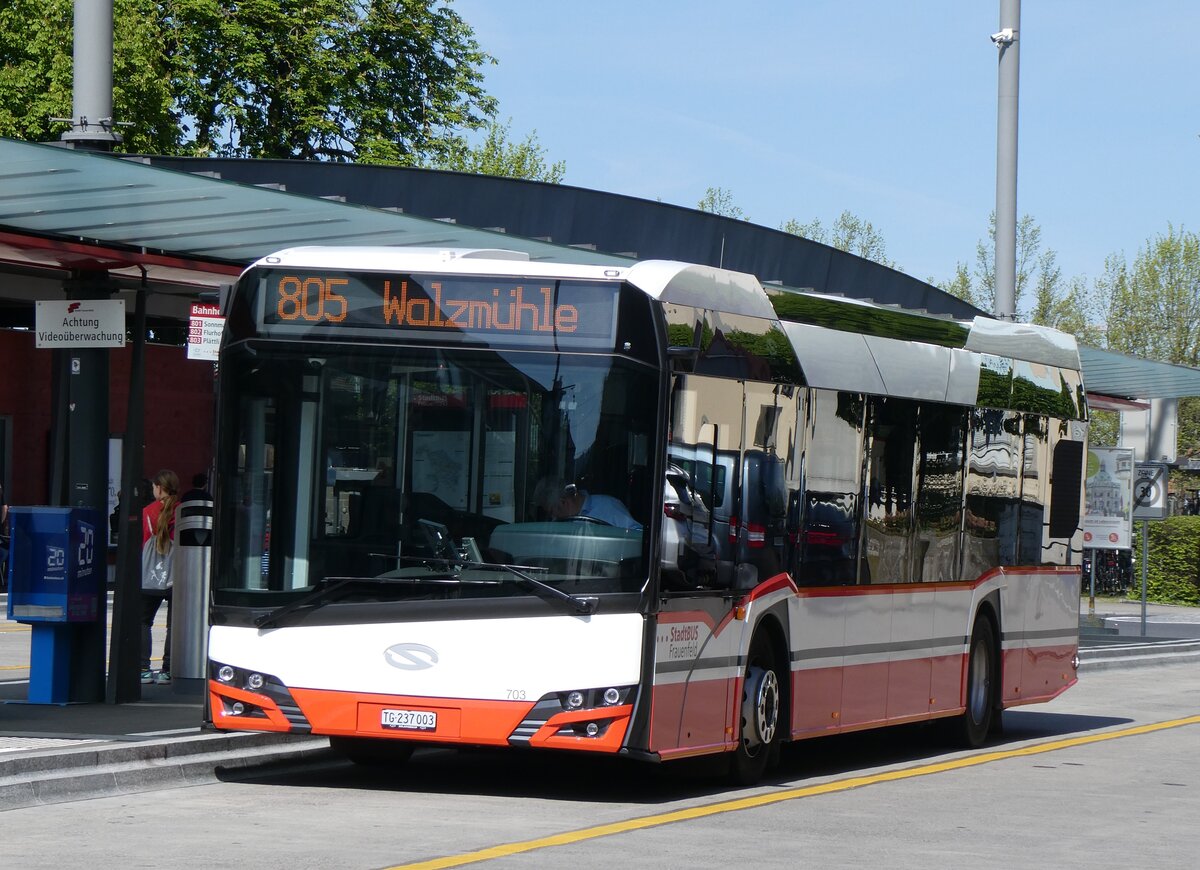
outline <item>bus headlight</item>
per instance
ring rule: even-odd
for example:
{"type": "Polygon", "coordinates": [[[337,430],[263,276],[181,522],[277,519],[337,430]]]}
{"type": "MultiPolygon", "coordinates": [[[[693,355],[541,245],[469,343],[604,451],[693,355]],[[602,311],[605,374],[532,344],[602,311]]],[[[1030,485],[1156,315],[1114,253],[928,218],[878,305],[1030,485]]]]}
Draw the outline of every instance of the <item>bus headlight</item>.
{"type": "Polygon", "coordinates": [[[234,668],[228,665],[222,665],[219,669],[217,675],[219,681],[226,683],[232,682],[235,676],[235,672],[234,668]]]}
{"type": "Polygon", "coordinates": [[[567,709],[577,709],[583,706],[584,702],[584,696],[582,692],[578,691],[571,691],[567,697],[567,709]]]}

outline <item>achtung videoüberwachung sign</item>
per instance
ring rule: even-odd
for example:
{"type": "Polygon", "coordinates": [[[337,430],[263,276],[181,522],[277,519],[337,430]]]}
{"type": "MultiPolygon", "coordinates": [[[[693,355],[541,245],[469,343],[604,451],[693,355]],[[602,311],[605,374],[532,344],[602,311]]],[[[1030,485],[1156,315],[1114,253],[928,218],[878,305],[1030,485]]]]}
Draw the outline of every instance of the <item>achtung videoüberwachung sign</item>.
{"type": "Polygon", "coordinates": [[[65,301],[38,301],[36,305],[35,328],[37,348],[109,348],[125,346],[125,300],[69,300],[65,301]]]}

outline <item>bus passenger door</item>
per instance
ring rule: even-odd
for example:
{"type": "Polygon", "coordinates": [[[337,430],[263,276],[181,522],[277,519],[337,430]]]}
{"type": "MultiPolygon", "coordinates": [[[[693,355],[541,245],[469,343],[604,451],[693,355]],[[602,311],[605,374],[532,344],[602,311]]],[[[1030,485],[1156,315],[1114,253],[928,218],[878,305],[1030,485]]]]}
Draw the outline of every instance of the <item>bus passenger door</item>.
{"type": "Polygon", "coordinates": [[[656,636],[651,748],[667,756],[721,750],[733,739],[728,730],[733,716],[733,692],[740,674],[739,661],[744,623],[733,619],[734,593],[730,584],[735,572],[714,532],[719,517],[730,520],[725,494],[737,484],[731,469],[724,466],[724,458],[741,455],[742,386],[738,381],[681,374],[677,376],[672,395],[671,430],[667,451],[668,480],[664,486],[663,519],[659,542],[660,606],[656,636]],[[679,484],[689,489],[686,494],[697,502],[692,516],[675,515],[669,490],[679,484]],[[707,541],[717,559],[697,562],[689,553],[707,541]]]}

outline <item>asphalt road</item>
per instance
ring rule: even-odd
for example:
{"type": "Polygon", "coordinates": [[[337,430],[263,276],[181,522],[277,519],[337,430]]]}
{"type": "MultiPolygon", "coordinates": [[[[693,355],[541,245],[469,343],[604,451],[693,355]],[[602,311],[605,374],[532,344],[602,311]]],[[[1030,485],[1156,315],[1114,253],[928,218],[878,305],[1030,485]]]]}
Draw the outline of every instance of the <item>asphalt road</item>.
{"type": "Polygon", "coordinates": [[[931,727],[912,727],[806,742],[789,748],[777,777],[755,789],[729,789],[705,765],[648,767],[618,760],[506,753],[421,752],[405,767],[385,771],[360,769],[325,754],[291,766],[249,769],[224,782],[15,810],[0,814],[0,863],[28,869],[70,866],[184,868],[204,864],[290,868],[478,867],[681,868],[868,866],[896,868],[1132,865],[1157,868],[1194,867],[1200,847],[1200,666],[1185,664],[1097,671],[1052,704],[1007,712],[1005,736],[981,752],[948,752],[931,727]]]}

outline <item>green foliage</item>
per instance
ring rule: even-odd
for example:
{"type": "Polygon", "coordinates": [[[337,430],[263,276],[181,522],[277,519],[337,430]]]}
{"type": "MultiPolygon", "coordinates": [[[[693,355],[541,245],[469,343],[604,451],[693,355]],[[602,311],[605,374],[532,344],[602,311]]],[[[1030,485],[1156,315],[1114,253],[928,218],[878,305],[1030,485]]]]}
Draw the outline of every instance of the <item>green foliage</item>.
{"type": "Polygon", "coordinates": [[[430,168],[533,180],[560,184],[565,174],[565,161],[547,164],[544,150],[538,142],[535,130],[519,143],[509,142],[510,119],[507,123],[489,122],[484,141],[472,149],[463,138],[452,143],[446,153],[429,160],[422,164],[430,168]]]}
{"type": "Polygon", "coordinates": [[[954,278],[946,282],[940,282],[932,277],[927,281],[942,290],[982,310],[987,310],[988,301],[980,297],[973,283],[970,271],[964,262],[958,262],[956,266],[956,270],[954,278]]]}
{"type": "MultiPolygon", "coordinates": [[[[1147,578],[1147,598],[1156,602],[1192,605],[1200,605],[1200,516],[1175,516],[1162,521],[1149,523],[1150,539],[1147,578]]],[[[1135,528],[1135,552],[1140,554],[1142,549],[1140,527],[1135,528]]],[[[1140,590],[1140,568],[1135,568],[1134,586],[1140,590]]]]}
{"type": "MultiPolygon", "coordinates": [[[[67,125],[50,121],[52,117],[72,116],[73,42],[73,0],[6,0],[0,7],[0,136],[31,141],[55,141],[67,125]]],[[[124,151],[175,153],[181,140],[177,114],[172,109],[165,51],[156,23],[158,4],[149,0],[114,0],[114,38],[113,103],[115,120],[137,120],[133,128],[117,128],[125,140],[124,151]]]]}
{"type": "Polygon", "coordinates": [[[1088,438],[1089,444],[1096,446],[1117,447],[1119,428],[1119,416],[1118,412],[1092,409],[1089,412],[1089,427],[1088,438]]]}
{"type": "Polygon", "coordinates": [[[1187,457],[1200,457],[1200,397],[1191,397],[1179,400],[1177,412],[1177,443],[1180,454],[1187,457]]]}
{"type": "Polygon", "coordinates": [[[1168,231],[1149,240],[1130,265],[1122,255],[1112,255],[1106,261],[1104,274],[1098,283],[1108,301],[1108,346],[1112,350],[1154,360],[1191,366],[1200,365],[1200,236],[1169,225],[1168,231]]]}
{"type": "MultiPolygon", "coordinates": [[[[71,32],[72,2],[42,0],[8,0],[0,6],[0,136],[22,139],[49,139],[50,117],[70,115],[72,78],[70,66],[60,63],[64,33],[71,32]]],[[[71,52],[71,41],[65,39],[66,51],[71,52]]]]}
{"type": "Polygon", "coordinates": [[[791,219],[780,226],[780,230],[845,251],[894,269],[902,268],[887,257],[885,240],[871,222],[858,217],[847,210],[843,212],[828,231],[817,217],[805,224],[791,219]]]}
{"type": "Polygon", "coordinates": [[[704,196],[697,205],[697,209],[714,214],[742,220],[748,220],[741,208],[734,204],[732,194],[729,190],[719,187],[708,187],[704,196]]]}
{"type": "MultiPolygon", "coordinates": [[[[114,0],[114,118],[134,124],[121,130],[127,152],[316,159],[412,164],[456,149],[462,130],[481,129],[495,112],[495,101],[482,90],[482,67],[494,60],[480,49],[469,26],[441,0],[114,0]]],[[[72,0],[6,0],[0,9],[0,135],[36,141],[54,139],[64,127],[50,124],[49,116],[71,116],[72,0]]]]}
{"type": "MultiPolygon", "coordinates": [[[[1016,229],[1016,280],[1014,304],[1019,319],[1076,333],[1075,327],[1084,327],[1088,322],[1086,284],[1079,282],[1064,286],[1055,251],[1042,248],[1042,229],[1028,213],[1019,220],[1016,229]],[[1022,302],[1032,288],[1035,298],[1030,309],[1022,314],[1022,302]]],[[[995,251],[996,217],[993,211],[989,217],[988,239],[977,241],[974,271],[964,261],[957,264],[954,278],[944,282],[933,281],[939,288],[986,311],[995,311],[995,251]]]]}

